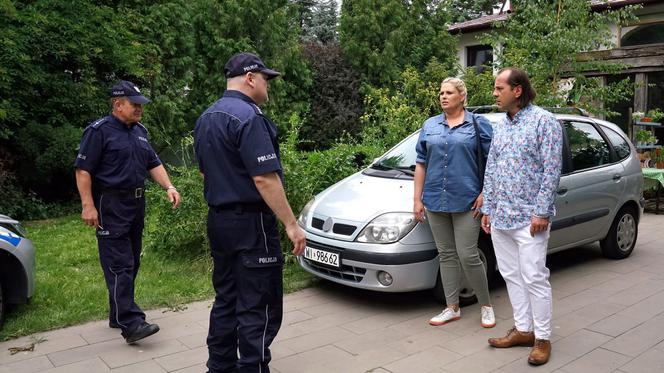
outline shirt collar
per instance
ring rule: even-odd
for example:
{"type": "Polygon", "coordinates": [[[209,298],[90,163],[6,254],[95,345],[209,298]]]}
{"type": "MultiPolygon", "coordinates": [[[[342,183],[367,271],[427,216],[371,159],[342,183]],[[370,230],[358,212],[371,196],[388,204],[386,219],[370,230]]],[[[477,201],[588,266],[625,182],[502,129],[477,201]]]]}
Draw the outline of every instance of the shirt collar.
{"type": "MultiPolygon", "coordinates": [[[[466,123],[472,123],[473,121],[473,114],[466,109],[464,107],[464,121],[461,125],[465,124],[466,123]]],[[[440,113],[440,121],[439,123],[448,126],[446,117],[444,113],[440,113]]]]}
{"type": "Polygon", "coordinates": [[[507,112],[505,116],[507,120],[507,123],[512,124],[516,123],[521,120],[522,117],[528,113],[531,109],[533,105],[529,104],[525,107],[520,109],[512,119],[511,120],[507,112]]]}
{"type": "Polygon", "coordinates": [[[118,118],[114,115],[111,112],[108,117],[109,119],[109,123],[113,124],[114,127],[123,129],[127,130],[131,130],[136,124],[137,123],[132,123],[128,126],[118,118]]]}
{"type": "Polygon", "coordinates": [[[255,101],[248,96],[241,92],[236,90],[226,90],[223,95],[223,97],[227,97],[236,98],[240,99],[246,102],[251,104],[256,105],[255,101]]]}

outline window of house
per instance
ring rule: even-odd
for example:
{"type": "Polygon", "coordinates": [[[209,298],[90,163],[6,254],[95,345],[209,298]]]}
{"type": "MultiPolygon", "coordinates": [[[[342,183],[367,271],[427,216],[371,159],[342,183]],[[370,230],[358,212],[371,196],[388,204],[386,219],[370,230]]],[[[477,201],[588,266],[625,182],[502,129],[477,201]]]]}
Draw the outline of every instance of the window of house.
{"type": "Polygon", "coordinates": [[[490,68],[493,61],[493,51],[491,46],[487,45],[479,45],[475,46],[471,46],[467,47],[467,61],[466,66],[475,68],[476,73],[481,73],[487,69],[490,68]]]}
{"type": "Polygon", "coordinates": [[[664,23],[662,24],[657,24],[641,26],[627,33],[621,40],[621,46],[623,47],[641,45],[651,44],[664,43],[664,23]]]}

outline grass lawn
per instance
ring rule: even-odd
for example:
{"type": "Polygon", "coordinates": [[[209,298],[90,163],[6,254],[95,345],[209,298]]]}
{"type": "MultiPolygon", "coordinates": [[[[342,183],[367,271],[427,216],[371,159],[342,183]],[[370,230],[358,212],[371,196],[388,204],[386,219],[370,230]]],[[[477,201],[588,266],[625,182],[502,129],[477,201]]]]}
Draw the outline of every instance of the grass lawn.
{"type": "MultiPolygon", "coordinates": [[[[77,214],[61,218],[43,221],[25,222],[29,237],[37,248],[36,290],[30,304],[12,307],[0,332],[0,341],[47,330],[78,324],[88,321],[106,319],[108,314],[108,295],[99,261],[94,231],[83,224],[77,214]]],[[[211,284],[211,261],[208,255],[199,254],[186,257],[143,251],[141,267],[136,283],[136,301],[143,309],[173,307],[198,300],[212,299],[214,294],[211,284]]],[[[290,260],[284,269],[284,292],[291,292],[309,286],[314,278],[290,260]]]]}

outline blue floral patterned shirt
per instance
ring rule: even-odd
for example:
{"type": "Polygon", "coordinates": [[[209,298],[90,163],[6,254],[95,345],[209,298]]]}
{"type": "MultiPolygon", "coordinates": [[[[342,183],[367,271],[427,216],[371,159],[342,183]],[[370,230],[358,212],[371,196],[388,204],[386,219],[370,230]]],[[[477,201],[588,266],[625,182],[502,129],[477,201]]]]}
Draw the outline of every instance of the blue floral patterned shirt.
{"type": "Polygon", "coordinates": [[[551,113],[534,105],[529,105],[522,109],[511,120],[508,115],[493,126],[494,134],[486,168],[483,192],[484,196],[484,204],[481,210],[485,215],[490,215],[493,228],[506,230],[521,228],[530,225],[532,216],[549,217],[555,215],[554,200],[560,177],[562,164],[562,126],[551,113]]]}

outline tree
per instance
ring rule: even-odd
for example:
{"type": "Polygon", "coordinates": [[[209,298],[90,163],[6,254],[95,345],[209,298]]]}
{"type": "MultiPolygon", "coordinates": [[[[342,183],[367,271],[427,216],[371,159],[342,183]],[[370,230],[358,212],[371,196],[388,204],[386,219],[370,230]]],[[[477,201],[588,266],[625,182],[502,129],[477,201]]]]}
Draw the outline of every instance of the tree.
{"type": "Polygon", "coordinates": [[[501,6],[504,1],[490,0],[447,0],[446,3],[447,8],[452,12],[452,22],[461,22],[473,19],[478,18],[484,15],[492,14],[494,8],[501,6]]]}
{"type": "Polygon", "coordinates": [[[78,137],[75,131],[107,109],[107,83],[120,76],[134,78],[143,75],[142,60],[143,44],[130,42],[136,38],[130,30],[133,18],[131,10],[121,14],[106,6],[94,6],[89,1],[75,0],[67,1],[45,0],[37,2],[5,2],[0,13],[0,98],[0,147],[10,149],[10,163],[16,166],[12,171],[17,173],[17,178],[25,188],[48,198],[62,197],[72,192],[72,165],[76,152],[76,145],[72,139],[78,137]]]}
{"type": "Polygon", "coordinates": [[[195,59],[191,67],[192,79],[187,96],[192,105],[191,126],[199,114],[211,103],[220,97],[226,85],[223,69],[226,60],[235,53],[246,51],[257,53],[268,66],[273,67],[282,73],[282,78],[271,80],[270,99],[265,109],[275,121],[283,133],[283,126],[294,112],[302,112],[306,109],[308,88],[311,83],[310,73],[302,57],[298,40],[299,28],[292,22],[298,9],[293,7],[287,0],[228,0],[221,2],[214,0],[198,0],[194,10],[193,32],[196,41],[195,52],[195,59]]]}
{"type": "Polygon", "coordinates": [[[619,9],[610,9],[601,13],[591,12],[590,1],[564,0],[513,1],[514,12],[508,20],[497,25],[497,29],[484,40],[493,45],[498,66],[517,66],[527,71],[538,93],[537,103],[544,105],[565,105],[569,99],[575,100],[573,103],[594,113],[607,114],[606,110],[597,105],[593,105],[592,100],[603,101],[606,105],[627,94],[628,82],[624,81],[617,85],[602,86],[598,79],[585,76],[584,71],[595,70],[609,74],[618,72],[622,66],[593,59],[582,61],[578,58],[580,52],[597,50],[603,47],[612,47],[610,23],[623,25],[635,20],[634,11],[635,7],[630,6],[619,9]],[[573,87],[570,95],[560,89],[562,78],[568,78],[573,87]]]}
{"type": "Polygon", "coordinates": [[[314,81],[310,91],[310,110],[300,131],[302,141],[298,148],[307,150],[327,148],[333,144],[345,134],[356,137],[361,130],[360,117],[363,111],[362,96],[360,91],[361,77],[358,71],[354,69],[346,59],[340,46],[335,43],[322,44],[314,43],[304,44],[304,54],[313,73],[314,81]]]}
{"type": "Polygon", "coordinates": [[[109,113],[108,89],[115,80],[124,79],[134,81],[153,102],[145,108],[144,120],[156,149],[161,150],[176,143],[193,128],[196,119],[203,109],[220,96],[226,85],[222,66],[232,54],[242,51],[255,51],[269,64],[283,73],[283,78],[271,82],[271,100],[266,109],[282,125],[295,112],[304,112],[307,106],[310,75],[298,44],[299,28],[293,22],[295,10],[287,0],[192,0],[146,1],[104,0],[96,2],[78,0],[0,1],[0,165],[0,190],[14,196],[29,192],[47,200],[68,199],[75,193],[72,165],[82,130],[91,120],[109,113]]]}
{"type": "Polygon", "coordinates": [[[338,41],[337,27],[338,23],[338,2],[335,0],[320,0],[312,9],[311,15],[308,21],[303,24],[302,29],[302,40],[306,42],[316,42],[324,44],[338,41]]]}
{"type": "Polygon", "coordinates": [[[456,39],[448,33],[445,25],[449,23],[449,13],[437,0],[415,0],[406,2],[401,0],[355,0],[343,2],[339,29],[340,41],[347,57],[361,72],[365,80],[372,84],[382,86],[391,86],[398,79],[401,72],[408,66],[419,68],[423,67],[434,57],[441,63],[451,68],[456,64],[456,39]]]}
{"type": "Polygon", "coordinates": [[[292,7],[295,11],[295,19],[300,29],[300,30],[304,30],[307,24],[309,24],[311,20],[317,0],[291,0],[292,7]]]}

